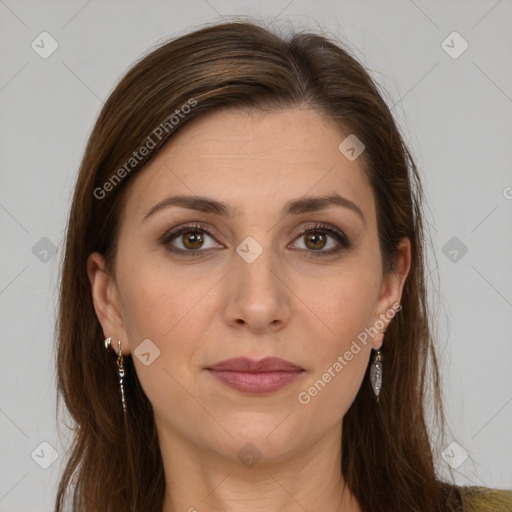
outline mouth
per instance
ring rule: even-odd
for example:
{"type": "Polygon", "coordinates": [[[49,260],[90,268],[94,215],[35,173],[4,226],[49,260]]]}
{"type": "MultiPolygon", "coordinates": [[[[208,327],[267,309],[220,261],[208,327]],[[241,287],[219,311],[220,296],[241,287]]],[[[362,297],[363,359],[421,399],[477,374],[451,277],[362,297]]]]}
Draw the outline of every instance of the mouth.
{"type": "Polygon", "coordinates": [[[242,392],[254,394],[262,394],[274,392],[290,384],[301,376],[306,370],[288,361],[278,358],[270,357],[260,360],[253,360],[246,358],[236,358],[227,360],[206,368],[209,373],[219,381],[227,386],[242,392]]]}

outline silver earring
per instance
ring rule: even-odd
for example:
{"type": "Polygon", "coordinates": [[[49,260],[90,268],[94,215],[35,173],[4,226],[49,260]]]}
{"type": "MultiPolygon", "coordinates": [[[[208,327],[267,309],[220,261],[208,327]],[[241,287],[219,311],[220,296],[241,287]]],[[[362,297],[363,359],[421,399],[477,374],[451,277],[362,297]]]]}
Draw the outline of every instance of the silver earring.
{"type": "MultiPolygon", "coordinates": [[[[123,412],[126,412],[125,396],[124,391],[124,384],[123,384],[125,373],[124,364],[124,360],[121,349],[121,342],[119,339],[118,343],[119,347],[119,353],[116,361],[118,369],[119,385],[119,389],[121,397],[121,400],[123,408],[123,412]]],[[[106,338],[104,343],[107,351],[111,348],[111,337],[106,338]]]]}
{"type": "MultiPolygon", "coordinates": [[[[370,380],[374,393],[376,397],[376,401],[379,402],[379,396],[382,386],[383,369],[382,360],[382,355],[380,349],[378,349],[375,356],[370,368],[370,380]]],[[[378,332],[385,333],[386,331],[380,328],[378,332]]]]}
{"type": "Polygon", "coordinates": [[[125,374],[124,365],[124,359],[122,355],[121,346],[121,342],[119,339],[119,354],[117,358],[118,373],[119,379],[119,386],[121,397],[122,404],[123,408],[123,412],[126,412],[125,398],[124,391],[124,387],[123,382],[125,374]]]}

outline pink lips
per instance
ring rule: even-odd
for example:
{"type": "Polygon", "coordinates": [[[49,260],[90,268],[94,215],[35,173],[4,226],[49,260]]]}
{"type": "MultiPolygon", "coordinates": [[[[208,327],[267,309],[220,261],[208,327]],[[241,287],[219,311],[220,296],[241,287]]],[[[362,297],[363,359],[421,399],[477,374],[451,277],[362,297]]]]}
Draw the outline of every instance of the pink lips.
{"type": "Polygon", "coordinates": [[[278,390],[294,381],[304,372],[304,370],[290,362],[279,358],[269,357],[258,361],[245,358],[235,358],[224,361],[207,368],[208,371],[216,378],[228,386],[243,392],[257,394],[267,393],[278,390]]]}

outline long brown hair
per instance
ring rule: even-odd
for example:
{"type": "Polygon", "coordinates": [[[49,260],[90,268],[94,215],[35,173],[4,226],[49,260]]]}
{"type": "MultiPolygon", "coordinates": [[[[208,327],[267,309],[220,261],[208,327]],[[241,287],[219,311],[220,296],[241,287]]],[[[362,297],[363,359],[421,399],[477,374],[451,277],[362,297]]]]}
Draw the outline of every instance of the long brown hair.
{"type": "Polygon", "coordinates": [[[131,357],[125,358],[127,415],[120,406],[114,362],[103,346],[101,328],[94,311],[86,268],[87,257],[96,250],[104,254],[111,270],[115,270],[116,242],[122,204],[129,183],[181,128],[196,117],[219,108],[279,109],[307,106],[364,142],[363,165],[375,197],[383,273],[394,271],[399,240],[407,236],[411,243],[411,267],[401,298],[402,309],[389,325],[383,345],[384,384],[377,407],[369,381],[369,368],[355,400],[343,419],[342,474],[364,511],[427,511],[451,510],[449,503],[456,487],[441,482],[435,473],[433,450],[426,423],[425,398],[429,396],[441,430],[444,422],[438,372],[427,306],[425,282],[424,242],[426,235],[422,219],[422,190],[419,174],[387,105],[366,70],[337,42],[318,34],[299,31],[285,38],[257,23],[236,21],[208,26],[163,44],[136,63],[121,80],[104,105],[89,140],[81,164],[68,223],[60,293],[57,363],[59,392],[73,420],[73,442],[58,491],[55,512],[62,512],[69,501],[75,512],[154,512],[162,509],[165,487],[164,475],[151,404],[140,385],[131,357]]]}

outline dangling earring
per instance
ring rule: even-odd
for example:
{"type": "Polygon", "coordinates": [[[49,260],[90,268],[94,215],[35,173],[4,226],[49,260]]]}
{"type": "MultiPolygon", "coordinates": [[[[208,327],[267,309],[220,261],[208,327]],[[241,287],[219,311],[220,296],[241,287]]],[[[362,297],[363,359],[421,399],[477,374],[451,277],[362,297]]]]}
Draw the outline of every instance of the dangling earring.
{"type": "MultiPolygon", "coordinates": [[[[123,412],[126,412],[126,408],[124,391],[124,387],[123,383],[125,374],[124,363],[124,359],[122,355],[121,346],[121,340],[118,341],[119,347],[119,352],[116,363],[118,367],[119,387],[123,409],[123,412]]],[[[105,347],[107,351],[111,348],[111,337],[105,339],[105,347]]]]}
{"type": "Polygon", "coordinates": [[[119,339],[119,354],[117,360],[118,371],[119,381],[119,386],[120,390],[123,409],[123,412],[126,412],[125,398],[124,391],[124,387],[123,382],[125,374],[124,365],[124,359],[122,355],[121,348],[121,342],[119,339]]]}
{"type": "MultiPolygon", "coordinates": [[[[377,404],[379,401],[379,396],[382,386],[383,368],[382,361],[382,357],[380,349],[378,349],[375,356],[370,369],[370,381],[376,398],[377,404]]],[[[386,331],[380,328],[378,332],[385,333],[386,331]]]]}

